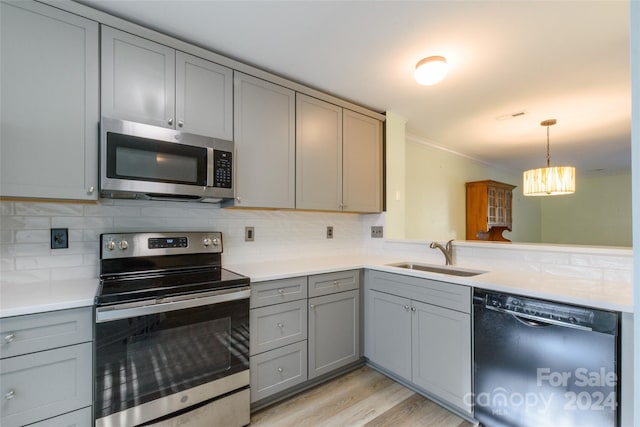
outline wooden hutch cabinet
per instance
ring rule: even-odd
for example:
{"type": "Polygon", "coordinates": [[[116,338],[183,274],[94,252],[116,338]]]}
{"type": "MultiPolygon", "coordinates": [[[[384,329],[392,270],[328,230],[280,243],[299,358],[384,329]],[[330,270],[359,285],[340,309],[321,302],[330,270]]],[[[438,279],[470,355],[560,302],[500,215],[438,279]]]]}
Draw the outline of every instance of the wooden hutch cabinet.
{"type": "Polygon", "coordinates": [[[490,180],[466,182],[466,240],[508,241],[501,234],[506,230],[512,231],[512,190],[517,186],[490,180]]]}

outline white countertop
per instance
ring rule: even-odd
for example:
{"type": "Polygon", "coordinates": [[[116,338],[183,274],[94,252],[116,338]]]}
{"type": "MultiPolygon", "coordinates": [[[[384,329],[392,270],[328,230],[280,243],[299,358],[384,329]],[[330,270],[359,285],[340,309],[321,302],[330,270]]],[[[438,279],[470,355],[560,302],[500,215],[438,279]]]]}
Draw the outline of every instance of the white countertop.
{"type": "MultiPolygon", "coordinates": [[[[475,276],[465,277],[420,271],[390,266],[386,264],[405,262],[428,264],[417,260],[403,258],[360,255],[338,256],[305,259],[290,259],[279,261],[226,265],[225,268],[250,277],[252,282],[257,282],[306,275],[318,274],[343,270],[363,268],[436,280],[533,297],[615,311],[633,312],[633,289],[631,284],[573,278],[551,274],[501,270],[489,271],[475,276]]],[[[478,271],[478,268],[467,268],[463,265],[453,267],[478,271]]]]}
{"type": "MultiPolygon", "coordinates": [[[[253,282],[258,282],[298,276],[312,275],[344,270],[364,268],[411,276],[419,277],[499,291],[616,311],[633,312],[633,290],[631,284],[572,278],[541,273],[499,270],[489,271],[472,277],[464,277],[419,271],[390,266],[388,264],[408,261],[419,263],[424,262],[404,258],[361,255],[322,257],[293,259],[278,261],[225,265],[226,269],[250,277],[253,282]]],[[[95,278],[33,283],[2,283],[0,287],[0,318],[5,317],[74,308],[93,305],[99,279],[95,278]]],[[[465,269],[464,265],[454,267],[465,269]]]]}
{"type": "Polygon", "coordinates": [[[66,280],[31,283],[10,283],[2,282],[0,286],[0,318],[21,315],[89,306],[93,305],[99,279],[82,279],[66,280]]]}

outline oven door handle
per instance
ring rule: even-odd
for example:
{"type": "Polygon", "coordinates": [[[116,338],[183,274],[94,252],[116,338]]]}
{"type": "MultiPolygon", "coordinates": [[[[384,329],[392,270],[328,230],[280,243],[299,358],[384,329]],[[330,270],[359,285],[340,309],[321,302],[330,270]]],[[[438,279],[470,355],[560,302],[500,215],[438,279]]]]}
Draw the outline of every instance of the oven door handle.
{"type": "Polygon", "coordinates": [[[148,300],[96,308],[96,323],[100,323],[135,317],[162,313],[172,311],[239,300],[250,298],[250,286],[243,287],[209,292],[192,295],[185,295],[148,300]]]}

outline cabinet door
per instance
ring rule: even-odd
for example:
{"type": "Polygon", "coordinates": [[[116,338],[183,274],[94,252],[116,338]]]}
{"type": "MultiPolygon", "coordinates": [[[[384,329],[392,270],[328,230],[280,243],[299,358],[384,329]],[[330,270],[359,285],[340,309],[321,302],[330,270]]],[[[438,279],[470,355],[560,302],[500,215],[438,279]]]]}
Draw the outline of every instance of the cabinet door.
{"type": "Polygon", "coordinates": [[[376,291],[368,291],[366,295],[365,326],[365,355],[370,361],[407,380],[411,381],[411,317],[410,313],[411,303],[409,299],[376,291]]]}
{"type": "Polygon", "coordinates": [[[169,47],[102,25],[101,30],[101,101],[102,115],[115,118],[171,128],[174,128],[175,115],[175,51],[169,47]]]}
{"type": "Polygon", "coordinates": [[[346,109],[343,112],[343,210],[354,212],[382,212],[382,125],[380,121],[346,109]]]}
{"type": "Polygon", "coordinates": [[[177,128],[191,133],[229,140],[233,140],[233,73],[231,69],[179,51],[176,54],[176,121],[177,128]]]}
{"type": "Polygon", "coordinates": [[[242,207],[287,208],[295,208],[295,93],[291,90],[235,71],[234,84],[234,126],[236,157],[236,205],[242,207]]]}
{"type": "Polygon", "coordinates": [[[442,399],[471,414],[470,398],[471,388],[471,320],[469,314],[418,302],[412,301],[412,357],[413,367],[412,382],[442,399]]]}
{"type": "Polygon", "coordinates": [[[99,98],[99,51],[97,23],[38,3],[26,2],[0,2],[0,48],[1,60],[0,109],[1,113],[0,134],[0,196],[66,199],[97,199],[99,98]]]}
{"type": "Polygon", "coordinates": [[[0,368],[0,387],[3,398],[0,424],[5,427],[14,427],[21,426],[92,405],[92,342],[3,359],[0,368]]]}
{"type": "Polygon", "coordinates": [[[356,361],[359,359],[359,345],[360,341],[359,334],[359,291],[355,290],[309,299],[309,326],[308,341],[309,363],[308,370],[309,380],[356,361]]]}
{"type": "Polygon", "coordinates": [[[341,210],[342,198],[342,108],[326,102],[298,93],[296,99],[296,208],[301,209],[334,210],[341,210]]]}

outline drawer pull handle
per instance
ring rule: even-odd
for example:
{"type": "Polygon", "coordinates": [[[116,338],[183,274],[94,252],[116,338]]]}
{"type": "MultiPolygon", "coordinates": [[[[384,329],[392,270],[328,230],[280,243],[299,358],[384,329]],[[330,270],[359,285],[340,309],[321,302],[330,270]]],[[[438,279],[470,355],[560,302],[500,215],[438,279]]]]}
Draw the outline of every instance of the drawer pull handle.
{"type": "Polygon", "coordinates": [[[341,286],[339,285],[341,285],[339,281],[334,281],[333,284],[334,282],[334,286],[339,287],[341,286]]]}
{"type": "Polygon", "coordinates": [[[284,295],[284,290],[282,289],[278,289],[278,293],[281,295],[284,295]]]}
{"type": "Polygon", "coordinates": [[[412,305],[411,310],[411,311],[415,312],[416,311],[416,307],[413,307],[412,305]]]}
{"type": "Polygon", "coordinates": [[[282,373],[283,372],[283,368],[282,367],[278,367],[277,369],[279,373],[282,373]]]}
{"type": "Polygon", "coordinates": [[[15,334],[13,333],[9,333],[11,334],[7,334],[4,338],[5,343],[9,343],[13,342],[15,338],[15,334]]]}
{"type": "Polygon", "coordinates": [[[15,391],[13,390],[9,390],[4,396],[5,400],[10,400],[14,398],[15,396],[15,391]]]}
{"type": "Polygon", "coordinates": [[[277,325],[278,328],[282,329],[284,326],[281,322],[278,322],[277,325]]]}
{"type": "Polygon", "coordinates": [[[409,305],[405,305],[404,308],[404,309],[408,311],[410,308],[410,306],[409,305]]]}
{"type": "Polygon", "coordinates": [[[310,306],[311,309],[314,309],[315,307],[314,303],[313,305],[312,303],[310,306]]]}

